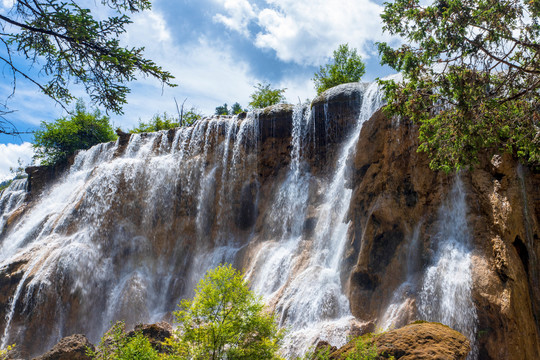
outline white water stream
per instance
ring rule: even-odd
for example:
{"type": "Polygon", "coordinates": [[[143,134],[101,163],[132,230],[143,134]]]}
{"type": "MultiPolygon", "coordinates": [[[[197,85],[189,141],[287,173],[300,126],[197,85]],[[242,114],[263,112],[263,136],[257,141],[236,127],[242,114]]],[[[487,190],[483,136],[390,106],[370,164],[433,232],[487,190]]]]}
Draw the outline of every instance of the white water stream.
{"type": "MultiPolygon", "coordinates": [[[[340,144],[332,163],[322,164],[323,175],[312,175],[305,152],[308,147],[321,148],[313,144],[316,125],[308,104],[294,108],[289,167],[272,189],[269,199],[261,199],[258,156],[261,150],[259,113],[251,113],[244,119],[225,117],[202,119],[192,126],[178,129],[174,134],[166,132],[132,135],[122,155],[118,156],[119,143],[101,144],[78,154],[71,169],[41,195],[12,226],[4,228],[5,221],[22,205],[25,194],[23,181],[16,182],[0,196],[0,271],[15,267],[20,277],[7,305],[0,347],[25,338],[25,320],[37,315],[49,322],[46,346],[51,347],[65,334],[83,332],[95,343],[113,321],[123,319],[130,326],[140,322],[167,320],[181,298],[191,296],[194,286],[207,270],[221,263],[245,261],[247,275],[253,287],[277,313],[281,325],[288,329],[282,353],[289,358],[302,353],[319,340],[325,340],[338,347],[347,341],[347,332],[355,321],[350,311],[349,301],[343,292],[341,268],[349,224],[345,222],[352,193],[346,186],[347,158],[354,153],[362,125],[382,104],[382,95],[376,84],[358,84],[361,93],[359,118],[344,141],[340,144]],[[259,203],[264,200],[269,207],[260,214],[259,203]],[[265,223],[260,230],[256,220],[261,217],[265,223]]],[[[462,222],[461,193],[457,192],[440,216],[446,216],[434,264],[426,271],[420,310],[429,319],[460,324],[465,334],[475,334],[474,309],[467,301],[451,304],[458,293],[470,298],[470,259],[464,235],[454,230],[467,228],[462,222]],[[448,284],[446,276],[456,270],[465,271],[458,284],[448,284]],[[469,306],[469,313],[457,314],[456,306],[469,306]]],[[[329,131],[332,127],[327,117],[323,128],[329,131]]]]}

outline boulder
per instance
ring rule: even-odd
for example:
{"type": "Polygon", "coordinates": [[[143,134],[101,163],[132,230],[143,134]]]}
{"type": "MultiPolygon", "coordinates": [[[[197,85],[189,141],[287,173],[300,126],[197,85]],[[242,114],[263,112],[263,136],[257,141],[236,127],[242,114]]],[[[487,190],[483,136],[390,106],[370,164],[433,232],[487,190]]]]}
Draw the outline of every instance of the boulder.
{"type": "Polygon", "coordinates": [[[166,339],[172,337],[172,327],[169,323],[165,322],[160,322],[153,324],[140,324],[136,326],[134,330],[129,333],[127,337],[134,336],[136,332],[139,332],[150,341],[150,343],[154,349],[161,353],[165,352],[165,348],[161,345],[166,339]]]}
{"type": "MultiPolygon", "coordinates": [[[[458,360],[465,360],[470,350],[470,344],[468,339],[460,333],[444,325],[436,323],[414,323],[399,329],[392,330],[372,337],[366,336],[364,338],[370,345],[375,344],[378,354],[381,359],[386,359],[392,356],[396,359],[407,360],[429,360],[433,359],[458,360]]],[[[346,359],[348,355],[354,354],[356,339],[336,351],[330,354],[330,358],[336,360],[346,359]]]]}
{"type": "Polygon", "coordinates": [[[88,348],[94,350],[94,347],[84,335],[76,334],[64,338],[50,350],[41,356],[34,358],[34,360],[88,360],[92,359],[86,354],[88,348]]]}

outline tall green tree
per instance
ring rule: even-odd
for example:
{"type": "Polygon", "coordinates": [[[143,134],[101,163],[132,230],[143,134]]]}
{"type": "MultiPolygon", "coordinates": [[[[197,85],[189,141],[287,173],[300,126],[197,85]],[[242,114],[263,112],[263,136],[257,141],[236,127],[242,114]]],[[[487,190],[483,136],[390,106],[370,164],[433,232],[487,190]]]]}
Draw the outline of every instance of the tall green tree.
{"type": "Polygon", "coordinates": [[[109,121],[109,117],[102,115],[100,111],[96,109],[92,112],[88,112],[83,102],[79,100],[76,105],[75,109],[70,116],[58,119],[53,123],[41,122],[41,128],[34,133],[34,138],[35,158],[40,159],[42,165],[52,165],[65,160],[78,150],[87,149],[97,144],[115,140],[116,136],[109,121]]]}
{"type": "Polygon", "coordinates": [[[267,107],[273,105],[280,103],[285,101],[284,93],[287,89],[272,89],[270,83],[263,82],[265,83],[258,83],[255,87],[256,91],[250,95],[252,101],[249,104],[250,107],[254,109],[267,107]]]}
{"type": "Polygon", "coordinates": [[[320,94],[324,91],[332,87],[342,84],[352,82],[358,82],[365,73],[365,65],[355,48],[349,49],[348,44],[342,44],[333,53],[333,58],[330,63],[320,67],[319,71],[315,73],[313,79],[317,93],[320,94]]]}
{"type": "Polygon", "coordinates": [[[262,300],[251,292],[242,273],[236,270],[230,265],[221,265],[208,272],[195,289],[195,297],[191,300],[185,300],[181,302],[179,310],[174,313],[175,319],[179,326],[176,331],[176,337],[168,340],[166,344],[170,347],[172,359],[195,359],[200,360],[243,359],[247,360],[256,359],[275,359],[282,334],[278,329],[276,320],[273,315],[265,310],[262,300]]]}
{"type": "MultiPolygon", "coordinates": [[[[71,0],[14,0],[12,8],[0,14],[0,27],[2,31],[0,39],[0,62],[4,64],[3,69],[11,75],[14,93],[17,79],[23,78],[33,83],[45,94],[64,106],[76,98],[68,89],[71,82],[82,84],[94,103],[112,112],[121,113],[129,90],[126,84],[135,79],[137,73],[156,78],[166,85],[173,86],[171,74],[143,55],[143,48],[120,46],[119,38],[131,21],[128,15],[150,9],[151,5],[150,0],[99,0],[96,6],[112,10],[112,15],[100,20],[79,1],[71,0]],[[35,76],[35,73],[44,74],[44,82],[35,76]],[[36,68],[36,72],[29,72],[29,66],[36,68]],[[23,58],[27,64],[14,61],[23,58]]],[[[11,111],[5,105],[0,110],[0,133],[14,132],[13,125],[4,117],[11,111]]]]}
{"type": "Polygon", "coordinates": [[[404,44],[396,49],[385,43],[378,44],[383,63],[403,73],[403,81],[390,80],[382,81],[389,104],[386,108],[390,114],[405,116],[420,124],[419,150],[429,153],[432,168],[450,171],[477,164],[479,151],[499,152],[504,151],[512,153],[532,166],[540,166],[540,119],[538,112],[540,101],[540,1],[516,0],[438,0],[426,6],[418,0],[397,0],[386,4],[382,16],[385,31],[405,39],[404,44]]]}

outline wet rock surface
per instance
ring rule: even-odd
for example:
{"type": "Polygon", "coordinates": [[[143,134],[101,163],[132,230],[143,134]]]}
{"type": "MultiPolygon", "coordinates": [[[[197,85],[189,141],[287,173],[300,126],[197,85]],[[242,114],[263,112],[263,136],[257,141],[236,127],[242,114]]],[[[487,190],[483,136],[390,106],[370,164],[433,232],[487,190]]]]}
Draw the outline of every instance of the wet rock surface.
{"type": "MultiPolygon", "coordinates": [[[[455,177],[429,170],[427,154],[417,152],[417,127],[406,120],[389,119],[379,110],[363,127],[352,163],[350,182],[354,192],[349,211],[350,227],[350,246],[347,250],[344,271],[348,276],[348,293],[353,314],[362,319],[379,319],[379,327],[396,291],[402,291],[406,299],[398,317],[393,319],[392,326],[400,326],[421,317],[417,309],[425,268],[430,265],[437,247],[438,232],[441,227],[440,206],[449,195],[455,177]],[[417,243],[412,242],[415,237],[422,240],[417,243]],[[417,258],[411,262],[411,254],[417,258]]],[[[475,340],[479,359],[533,359],[540,356],[539,291],[540,220],[538,216],[540,209],[540,175],[517,163],[509,154],[489,158],[485,156],[474,170],[461,172],[467,206],[466,223],[470,234],[472,285],[472,299],[478,316],[475,340]]]]}

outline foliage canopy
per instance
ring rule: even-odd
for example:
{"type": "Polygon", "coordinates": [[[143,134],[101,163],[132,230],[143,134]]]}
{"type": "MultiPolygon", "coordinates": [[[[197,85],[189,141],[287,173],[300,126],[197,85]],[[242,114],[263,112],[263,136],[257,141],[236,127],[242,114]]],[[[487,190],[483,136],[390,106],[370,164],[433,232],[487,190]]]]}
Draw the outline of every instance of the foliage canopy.
{"type": "Polygon", "coordinates": [[[41,159],[41,165],[52,165],[59,162],[64,161],[78,150],[87,149],[99,143],[112,141],[116,139],[116,135],[113,130],[107,116],[101,115],[100,111],[96,109],[91,113],[87,111],[83,102],[79,100],[72,115],[58,119],[53,123],[41,122],[41,128],[34,133],[34,146],[36,153],[35,158],[41,159]]]}
{"type": "MultiPolygon", "coordinates": [[[[122,113],[122,107],[126,102],[126,96],[130,90],[125,84],[136,79],[136,73],[157,78],[165,85],[174,86],[172,82],[173,76],[152,61],[143,57],[143,48],[125,47],[120,44],[119,38],[131,21],[128,15],[150,9],[151,5],[150,0],[101,0],[94,5],[112,13],[109,17],[101,20],[96,19],[90,10],[82,7],[81,2],[73,0],[60,1],[56,0],[42,0],[36,1],[14,0],[12,8],[0,14],[0,26],[2,33],[0,44],[4,49],[0,56],[0,62],[4,63],[12,78],[13,92],[15,91],[17,78],[23,78],[32,82],[45,94],[64,106],[75,99],[69,89],[70,81],[82,84],[94,103],[116,113],[122,113]],[[15,58],[21,58],[36,68],[46,79],[44,83],[27,70],[27,66],[15,62],[15,58]]],[[[0,112],[0,132],[11,132],[10,123],[2,116],[10,112],[5,105],[0,112]]]]}
{"type": "Polygon", "coordinates": [[[248,105],[253,109],[262,108],[277,104],[285,101],[284,93],[287,89],[272,89],[270,83],[258,83],[255,87],[256,91],[250,95],[251,101],[248,105]]]}
{"type": "Polygon", "coordinates": [[[493,153],[500,151],[510,152],[533,166],[540,166],[540,119],[538,113],[540,102],[540,25],[539,21],[540,1],[504,0],[438,0],[428,6],[422,6],[420,0],[398,0],[386,4],[382,16],[385,31],[405,38],[405,44],[396,49],[385,43],[379,44],[379,51],[382,56],[382,64],[386,64],[403,73],[403,81],[388,80],[382,81],[389,104],[386,108],[391,114],[405,116],[420,124],[420,150],[429,153],[432,168],[446,171],[457,170],[477,163],[479,150],[488,149],[493,153]]]}
{"type": "Polygon", "coordinates": [[[315,84],[315,88],[318,95],[328,89],[341,84],[352,82],[358,82],[365,73],[365,65],[362,61],[355,48],[349,49],[348,44],[342,44],[333,53],[333,59],[331,63],[321,66],[318,72],[314,74],[313,80],[315,84]]]}
{"type": "Polygon", "coordinates": [[[173,314],[179,326],[176,332],[176,338],[168,340],[167,345],[172,349],[172,359],[210,359],[214,360],[223,359],[275,359],[282,333],[278,329],[277,324],[272,314],[265,311],[262,300],[251,292],[242,273],[236,270],[230,265],[221,265],[208,272],[195,289],[195,297],[191,300],[183,300],[180,305],[180,309],[173,314]]]}

